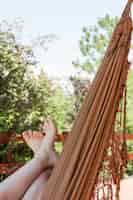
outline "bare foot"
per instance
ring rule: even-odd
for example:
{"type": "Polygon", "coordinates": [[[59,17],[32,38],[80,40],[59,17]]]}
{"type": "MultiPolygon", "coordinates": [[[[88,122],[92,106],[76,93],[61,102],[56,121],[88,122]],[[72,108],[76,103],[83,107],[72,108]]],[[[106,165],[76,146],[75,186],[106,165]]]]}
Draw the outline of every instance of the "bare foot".
{"type": "Polygon", "coordinates": [[[43,140],[42,141],[40,149],[40,154],[43,154],[44,151],[47,151],[50,157],[50,160],[49,161],[51,165],[54,165],[58,159],[59,158],[58,154],[54,151],[54,144],[55,136],[57,133],[57,129],[55,125],[52,120],[47,120],[43,123],[42,128],[44,133],[46,134],[43,140]]]}
{"type": "Polygon", "coordinates": [[[53,145],[54,147],[54,140],[57,130],[54,124],[51,120],[48,120],[43,123],[43,131],[44,131],[46,135],[44,136],[41,132],[37,132],[27,131],[23,133],[23,137],[26,142],[31,149],[32,149],[35,154],[35,156],[38,156],[42,158],[47,155],[49,158],[49,163],[50,165],[54,165],[58,159],[58,155],[54,150],[53,145]]]}
{"type": "Polygon", "coordinates": [[[24,133],[22,134],[24,139],[27,144],[32,150],[35,154],[39,151],[41,143],[44,137],[44,136],[41,132],[33,131],[34,132],[30,131],[24,131],[26,132],[22,132],[24,133]]]}
{"type": "Polygon", "coordinates": [[[45,122],[43,123],[41,129],[42,127],[42,131],[46,134],[45,137],[46,138],[48,143],[49,143],[49,146],[51,143],[51,147],[53,147],[55,136],[57,133],[57,129],[55,125],[52,120],[48,119],[50,120],[43,121],[45,122]]]}

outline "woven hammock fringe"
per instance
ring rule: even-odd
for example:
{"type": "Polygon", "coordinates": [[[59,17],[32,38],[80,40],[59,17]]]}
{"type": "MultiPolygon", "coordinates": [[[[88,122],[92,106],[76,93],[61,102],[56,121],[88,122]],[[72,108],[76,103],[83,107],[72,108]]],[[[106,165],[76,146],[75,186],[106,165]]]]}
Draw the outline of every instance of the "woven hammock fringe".
{"type": "Polygon", "coordinates": [[[132,27],[132,21],[130,15],[131,2],[129,1],[124,11],[120,20],[115,29],[111,40],[104,57],[101,65],[89,90],[89,94],[85,98],[83,104],[75,122],[71,133],[67,138],[62,155],[49,180],[45,187],[46,194],[45,195],[47,200],[103,200],[119,200],[120,180],[123,174],[123,170],[126,165],[126,145],[124,133],[125,133],[126,105],[126,83],[127,75],[130,63],[128,61],[128,55],[130,47],[132,27]],[[116,135],[116,131],[123,133],[123,144],[118,141],[116,135]]]}

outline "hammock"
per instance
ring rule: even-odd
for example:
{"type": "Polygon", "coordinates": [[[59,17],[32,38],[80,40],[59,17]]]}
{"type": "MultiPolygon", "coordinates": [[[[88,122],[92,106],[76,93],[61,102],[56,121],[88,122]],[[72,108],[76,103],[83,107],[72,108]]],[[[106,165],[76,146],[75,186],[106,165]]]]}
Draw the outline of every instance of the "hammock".
{"type": "Polygon", "coordinates": [[[128,55],[131,41],[132,23],[130,15],[131,2],[129,0],[120,20],[115,29],[111,40],[101,65],[91,86],[87,95],[84,100],[83,104],[75,122],[72,131],[69,135],[64,147],[61,157],[50,178],[45,187],[47,200],[96,200],[103,199],[112,200],[115,196],[115,200],[119,200],[119,190],[120,180],[122,176],[124,166],[126,165],[126,151],[125,132],[126,98],[126,84],[127,75],[130,64],[128,61],[128,55]],[[117,130],[123,134],[123,144],[118,143],[115,131],[117,130]],[[115,195],[114,192],[113,185],[116,186],[115,195]]]}

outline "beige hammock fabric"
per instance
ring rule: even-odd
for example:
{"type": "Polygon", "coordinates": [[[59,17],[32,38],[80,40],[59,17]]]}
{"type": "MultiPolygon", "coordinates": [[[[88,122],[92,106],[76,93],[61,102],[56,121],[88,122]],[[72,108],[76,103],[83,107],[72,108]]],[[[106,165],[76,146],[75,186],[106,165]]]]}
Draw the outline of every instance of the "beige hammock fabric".
{"type": "Polygon", "coordinates": [[[114,132],[115,132],[115,123],[116,115],[119,105],[122,110],[121,121],[121,125],[125,130],[125,108],[126,100],[125,102],[126,89],[125,84],[129,67],[128,58],[128,54],[130,46],[132,27],[132,21],[130,15],[131,2],[128,3],[117,26],[114,31],[111,41],[104,57],[100,68],[85,99],[80,111],[75,122],[71,133],[66,141],[62,155],[49,180],[45,187],[47,195],[46,200],[90,200],[99,199],[105,197],[109,200],[113,199],[113,193],[112,184],[116,184],[116,188],[115,199],[119,200],[119,184],[124,163],[123,163],[120,150],[121,146],[117,144],[114,132]]]}

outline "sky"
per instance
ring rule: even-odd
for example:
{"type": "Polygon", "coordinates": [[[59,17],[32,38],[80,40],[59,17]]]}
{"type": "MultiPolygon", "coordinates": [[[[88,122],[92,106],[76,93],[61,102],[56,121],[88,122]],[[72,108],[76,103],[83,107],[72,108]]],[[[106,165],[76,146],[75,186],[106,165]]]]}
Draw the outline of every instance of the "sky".
{"type": "Polygon", "coordinates": [[[61,77],[65,77],[74,74],[75,72],[72,66],[72,61],[76,59],[80,54],[78,42],[82,34],[82,30],[83,26],[94,25],[99,17],[104,17],[106,13],[110,14],[112,16],[120,16],[125,5],[128,0],[91,0],[93,1],[85,0],[5,0],[1,0],[1,4],[0,17],[1,20],[6,20],[10,22],[17,18],[21,18],[24,22],[23,39],[28,41],[35,37],[39,35],[51,34],[55,34],[59,39],[50,44],[47,52],[43,51],[36,51],[37,58],[40,62],[40,65],[44,67],[45,72],[50,76],[61,77]]]}

